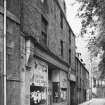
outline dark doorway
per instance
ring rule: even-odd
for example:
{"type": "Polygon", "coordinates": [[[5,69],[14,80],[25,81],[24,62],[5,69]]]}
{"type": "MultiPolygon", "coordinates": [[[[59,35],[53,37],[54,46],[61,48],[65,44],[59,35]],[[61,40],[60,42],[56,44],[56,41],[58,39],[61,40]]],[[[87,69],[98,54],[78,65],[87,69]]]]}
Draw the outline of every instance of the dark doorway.
{"type": "Polygon", "coordinates": [[[75,105],[76,101],[75,103],[76,99],[75,101],[75,82],[70,81],[70,99],[71,103],[70,101],[71,104],[69,105],[75,105]]]}

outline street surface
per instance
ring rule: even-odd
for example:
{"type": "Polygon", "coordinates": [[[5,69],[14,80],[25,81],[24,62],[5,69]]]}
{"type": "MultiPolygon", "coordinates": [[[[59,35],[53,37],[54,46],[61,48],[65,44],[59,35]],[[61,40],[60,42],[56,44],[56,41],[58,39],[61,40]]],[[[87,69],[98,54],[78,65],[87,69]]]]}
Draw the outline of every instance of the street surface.
{"type": "Polygon", "coordinates": [[[102,98],[95,98],[91,100],[84,103],[78,105],[105,105],[105,98],[100,99],[102,98]]]}

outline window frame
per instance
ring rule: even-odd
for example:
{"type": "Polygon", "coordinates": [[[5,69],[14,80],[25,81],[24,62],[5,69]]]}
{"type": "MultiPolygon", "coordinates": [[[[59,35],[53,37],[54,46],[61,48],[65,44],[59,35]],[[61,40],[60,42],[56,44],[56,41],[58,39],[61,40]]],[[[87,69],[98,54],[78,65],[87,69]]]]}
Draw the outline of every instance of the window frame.
{"type": "Polygon", "coordinates": [[[61,29],[63,29],[63,15],[61,11],[60,13],[60,20],[61,18],[60,25],[61,29]]]}
{"type": "Polygon", "coordinates": [[[61,51],[61,55],[63,58],[64,54],[64,49],[63,51],[64,47],[64,43],[63,40],[60,40],[61,51]]]}
{"type": "Polygon", "coordinates": [[[71,64],[71,49],[69,49],[69,64],[71,64]]]}
{"type": "Polygon", "coordinates": [[[47,32],[48,26],[48,22],[44,16],[42,14],[41,17],[41,21],[42,25],[41,36],[41,43],[47,46],[47,32]]]}
{"type": "Polygon", "coordinates": [[[46,33],[42,31],[42,33],[41,40],[42,44],[47,45],[47,34],[46,33]]]}
{"type": "Polygon", "coordinates": [[[71,33],[72,33],[70,29],[69,30],[69,42],[71,45],[71,33]]]}

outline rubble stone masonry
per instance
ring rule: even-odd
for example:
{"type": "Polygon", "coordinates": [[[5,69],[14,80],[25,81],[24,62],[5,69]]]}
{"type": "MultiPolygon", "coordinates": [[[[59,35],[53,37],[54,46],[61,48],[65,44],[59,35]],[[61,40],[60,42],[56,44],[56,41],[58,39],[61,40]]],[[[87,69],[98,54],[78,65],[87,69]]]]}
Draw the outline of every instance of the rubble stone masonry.
{"type": "MultiPolygon", "coordinates": [[[[26,89],[30,87],[27,87],[28,77],[29,76],[28,71],[24,70],[26,69],[26,56],[25,43],[25,39],[28,35],[29,36],[33,37],[39,44],[41,44],[42,34],[42,26],[41,21],[42,15],[48,23],[47,34],[47,47],[44,48],[49,50],[62,61],[65,62],[64,67],[67,65],[67,69],[69,70],[69,49],[73,50],[72,51],[71,55],[73,67],[75,70],[75,49],[74,45],[75,43],[75,39],[74,35],[69,33],[70,29],[71,30],[66,19],[65,14],[64,14],[56,0],[48,0],[46,8],[42,6],[41,0],[7,0],[7,56],[7,76],[7,105],[29,105],[30,103],[29,102],[31,101],[27,100],[30,96],[29,91],[31,91],[26,89]],[[61,39],[63,42],[63,56],[61,56],[61,47],[60,43],[61,39]],[[61,13],[63,16],[63,28],[61,28],[61,13]],[[72,42],[69,41],[69,35],[73,36],[72,37],[72,42]],[[20,11],[21,8],[21,13],[20,11]],[[71,44],[71,43],[72,43],[72,47],[71,44]]],[[[3,0],[0,0],[0,84],[0,105],[3,105],[3,0]]],[[[61,66],[62,65],[64,64],[60,62],[61,66]]]]}

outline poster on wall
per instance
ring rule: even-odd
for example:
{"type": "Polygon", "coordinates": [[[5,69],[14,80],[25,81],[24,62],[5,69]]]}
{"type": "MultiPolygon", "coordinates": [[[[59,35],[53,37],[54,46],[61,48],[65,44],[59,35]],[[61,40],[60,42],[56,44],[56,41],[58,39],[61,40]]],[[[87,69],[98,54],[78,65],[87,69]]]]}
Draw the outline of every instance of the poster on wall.
{"type": "Polygon", "coordinates": [[[48,97],[47,98],[48,88],[48,68],[47,64],[44,63],[44,62],[37,60],[35,60],[32,64],[32,69],[31,73],[32,79],[31,77],[30,92],[30,105],[39,105],[46,104],[47,105],[47,101],[48,97]]]}
{"type": "Polygon", "coordinates": [[[63,88],[67,88],[67,75],[64,71],[60,71],[60,87],[63,88]]]}
{"type": "Polygon", "coordinates": [[[61,99],[62,102],[67,100],[67,73],[63,72],[65,71],[60,71],[60,93],[61,97],[60,95],[61,99]]]}

